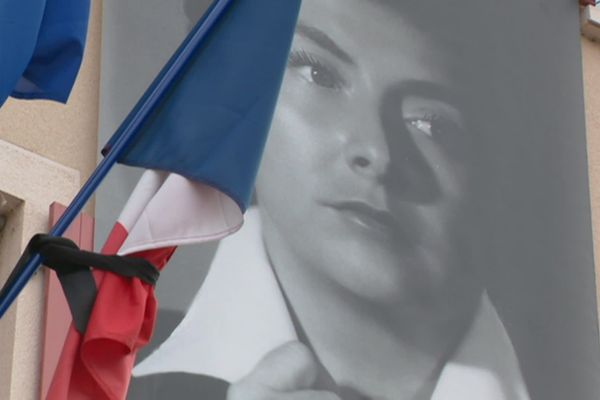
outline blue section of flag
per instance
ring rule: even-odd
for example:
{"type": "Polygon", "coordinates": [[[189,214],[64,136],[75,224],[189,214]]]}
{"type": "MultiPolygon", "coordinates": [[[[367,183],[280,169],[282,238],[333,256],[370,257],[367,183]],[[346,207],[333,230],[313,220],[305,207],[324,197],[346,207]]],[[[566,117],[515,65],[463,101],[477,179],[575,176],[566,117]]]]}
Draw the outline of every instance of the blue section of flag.
{"type": "Polygon", "coordinates": [[[234,0],[196,51],[177,82],[172,86],[156,110],[148,119],[135,139],[119,161],[124,164],[174,172],[193,180],[200,181],[215,187],[235,200],[243,211],[247,208],[287,62],[289,50],[300,6],[300,0],[234,0]]]}
{"type": "Polygon", "coordinates": [[[0,0],[0,106],[8,96],[29,99],[45,99],[66,102],[81,64],[88,23],[90,0],[0,0]]]}

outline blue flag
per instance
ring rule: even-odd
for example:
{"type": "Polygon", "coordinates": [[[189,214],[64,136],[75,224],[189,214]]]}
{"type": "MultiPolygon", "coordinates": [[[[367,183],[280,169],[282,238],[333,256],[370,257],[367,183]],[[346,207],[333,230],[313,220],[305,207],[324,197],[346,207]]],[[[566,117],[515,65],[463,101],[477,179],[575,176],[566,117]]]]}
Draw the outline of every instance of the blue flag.
{"type": "MultiPolygon", "coordinates": [[[[156,110],[150,116],[119,162],[129,165],[174,172],[189,179],[210,185],[232,198],[243,211],[247,208],[281,84],[300,6],[300,0],[234,0],[196,51],[184,72],[170,89],[156,110]]],[[[115,141],[113,136],[108,146],[115,141]]]]}
{"type": "Polygon", "coordinates": [[[90,4],[89,0],[0,0],[0,107],[8,96],[25,99],[45,99],[66,102],[81,64],[87,29],[90,4]]]}

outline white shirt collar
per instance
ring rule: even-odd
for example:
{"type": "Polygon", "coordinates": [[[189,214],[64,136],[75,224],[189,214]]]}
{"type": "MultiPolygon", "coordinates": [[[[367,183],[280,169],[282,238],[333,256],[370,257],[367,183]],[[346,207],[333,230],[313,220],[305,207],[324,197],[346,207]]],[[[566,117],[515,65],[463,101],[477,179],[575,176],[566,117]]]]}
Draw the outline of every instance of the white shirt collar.
{"type": "MultiPolygon", "coordinates": [[[[167,340],[147,358],[134,368],[134,377],[166,372],[182,372],[212,376],[231,382],[238,380],[249,372],[264,355],[283,344],[298,339],[282,294],[266,257],[262,243],[258,210],[252,209],[247,212],[245,225],[238,233],[222,241],[208,274],[185,317],[167,340]]],[[[443,369],[431,400],[525,400],[529,399],[513,347],[502,323],[488,297],[484,295],[473,324],[455,354],[443,369]]]]}

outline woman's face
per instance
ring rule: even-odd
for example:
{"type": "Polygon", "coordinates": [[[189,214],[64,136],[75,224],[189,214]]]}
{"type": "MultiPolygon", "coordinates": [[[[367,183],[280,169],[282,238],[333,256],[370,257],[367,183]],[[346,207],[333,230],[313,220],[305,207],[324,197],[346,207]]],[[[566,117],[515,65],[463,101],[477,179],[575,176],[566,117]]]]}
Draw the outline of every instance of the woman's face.
{"type": "Polygon", "coordinates": [[[379,301],[397,301],[410,296],[426,302],[429,296],[454,288],[469,266],[465,258],[466,227],[464,219],[468,186],[468,140],[463,113],[453,88],[456,81],[447,65],[450,56],[407,21],[393,7],[369,0],[304,0],[278,106],[257,183],[257,194],[264,226],[266,245],[278,270],[286,266],[278,264],[276,246],[281,246],[305,267],[305,273],[312,273],[360,296],[379,301]]]}

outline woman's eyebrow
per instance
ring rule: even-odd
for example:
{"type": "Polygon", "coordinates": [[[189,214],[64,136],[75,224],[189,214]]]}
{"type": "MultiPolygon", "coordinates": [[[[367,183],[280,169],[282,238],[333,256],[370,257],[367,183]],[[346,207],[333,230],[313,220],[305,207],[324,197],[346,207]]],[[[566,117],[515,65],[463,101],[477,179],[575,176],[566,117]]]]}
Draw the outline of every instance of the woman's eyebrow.
{"type": "Polygon", "coordinates": [[[351,56],[337,45],[333,39],[324,32],[314,27],[305,25],[300,21],[296,27],[295,33],[310,40],[335,56],[344,62],[349,64],[354,65],[355,63],[351,56]]]}

